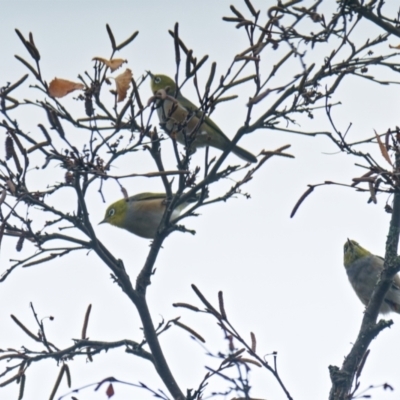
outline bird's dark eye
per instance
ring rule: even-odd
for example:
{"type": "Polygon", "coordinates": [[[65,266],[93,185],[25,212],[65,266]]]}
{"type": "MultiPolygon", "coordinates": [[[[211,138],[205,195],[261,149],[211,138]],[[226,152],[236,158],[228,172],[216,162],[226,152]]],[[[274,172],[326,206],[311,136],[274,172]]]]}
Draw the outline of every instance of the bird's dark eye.
{"type": "Polygon", "coordinates": [[[154,80],[155,83],[158,84],[161,82],[161,78],[159,77],[155,77],[154,80]]]}
{"type": "Polygon", "coordinates": [[[115,209],[113,208],[109,210],[108,215],[110,217],[112,217],[115,213],[115,209]]]}

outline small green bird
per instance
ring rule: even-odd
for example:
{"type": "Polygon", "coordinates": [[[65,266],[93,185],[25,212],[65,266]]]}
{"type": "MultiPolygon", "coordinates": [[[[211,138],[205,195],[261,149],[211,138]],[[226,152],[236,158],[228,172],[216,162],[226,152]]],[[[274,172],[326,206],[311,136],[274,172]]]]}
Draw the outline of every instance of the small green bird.
{"type": "MultiPolygon", "coordinates": [[[[368,305],[371,296],[374,288],[384,267],[384,259],[378,256],[372,254],[367,250],[363,248],[355,241],[348,239],[344,246],[344,265],[350,282],[354,290],[361,301],[364,305],[368,305]]],[[[392,311],[400,314],[400,279],[399,275],[395,275],[392,285],[385,297],[380,309],[380,313],[384,314],[392,311]]]]}
{"type": "MultiPolygon", "coordinates": [[[[166,193],[140,193],[126,199],[122,199],[112,204],[107,208],[104,219],[100,223],[108,223],[117,227],[125,229],[132,233],[141,237],[150,239],[154,238],[166,208],[166,193]]],[[[173,210],[170,219],[172,223],[188,205],[199,200],[199,195],[197,197],[179,205],[173,210]]]]}
{"type": "MultiPolygon", "coordinates": [[[[203,113],[192,103],[181,94],[180,91],[176,91],[176,85],[174,80],[164,75],[154,75],[149,72],[151,79],[151,89],[155,95],[160,93],[164,90],[167,95],[166,97],[157,101],[158,106],[157,111],[159,117],[160,123],[164,124],[168,134],[176,139],[180,143],[185,145],[191,141],[190,148],[193,152],[199,147],[211,146],[223,151],[227,149],[231,144],[230,140],[214,122],[207,116],[202,117],[203,113]],[[195,131],[195,137],[190,137],[195,131]],[[172,97],[176,95],[176,100],[172,97]]],[[[251,163],[256,163],[257,159],[254,155],[239,146],[235,145],[231,151],[240,158],[251,163]]]]}

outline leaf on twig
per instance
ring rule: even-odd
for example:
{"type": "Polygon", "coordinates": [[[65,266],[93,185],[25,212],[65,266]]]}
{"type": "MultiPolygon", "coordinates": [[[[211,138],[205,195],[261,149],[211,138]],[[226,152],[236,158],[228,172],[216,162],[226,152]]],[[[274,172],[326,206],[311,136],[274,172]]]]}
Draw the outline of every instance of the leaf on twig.
{"type": "Polygon", "coordinates": [[[377,140],[380,150],[382,155],[388,163],[392,166],[393,166],[393,164],[391,160],[388,152],[387,149],[381,140],[380,137],[375,130],[374,130],[377,140]]]}
{"type": "Polygon", "coordinates": [[[116,89],[118,97],[117,101],[119,102],[123,101],[126,97],[133,75],[131,70],[130,69],[126,69],[122,74],[118,75],[115,79],[116,85],[116,89]]]}
{"type": "Polygon", "coordinates": [[[40,342],[40,338],[34,334],[19,321],[15,316],[11,314],[10,316],[17,325],[30,337],[34,340],[40,342]]]}
{"type": "Polygon", "coordinates": [[[400,45],[394,46],[393,46],[389,44],[389,48],[396,49],[400,49],[400,45]]]}
{"type": "Polygon", "coordinates": [[[62,79],[56,78],[55,78],[50,82],[48,92],[51,97],[61,98],[72,92],[76,90],[82,90],[84,89],[84,85],[82,83],[78,83],[62,79]]]}
{"type": "Polygon", "coordinates": [[[371,197],[370,200],[371,201],[375,204],[377,204],[376,192],[374,187],[372,183],[370,181],[369,184],[369,189],[371,197]]]}
{"type": "Polygon", "coordinates": [[[116,46],[116,44],[114,36],[110,27],[107,23],[106,25],[106,29],[110,39],[112,47],[112,48],[115,52],[116,46]]]}
{"type": "Polygon", "coordinates": [[[15,195],[16,193],[16,188],[14,184],[11,179],[7,179],[6,182],[6,184],[8,188],[12,195],[15,195]]]}
{"type": "Polygon", "coordinates": [[[191,328],[184,324],[179,322],[180,321],[175,320],[173,321],[172,321],[175,325],[185,330],[191,334],[199,340],[204,343],[206,342],[204,338],[199,334],[191,328]]]}
{"type": "Polygon", "coordinates": [[[362,182],[369,182],[374,183],[376,179],[376,175],[373,171],[369,171],[363,175],[362,176],[357,178],[352,178],[353,182],[351,186],[354,187],[359,183],[362,182]]]}
{"type": "Polygon", "coordinates": [[[219,306],[220,312],[222,319],[228,320],[227,319],[227,318],[225,310],[223,297],[223,293],[224,292],[220,291],[218,293],[219,306]]]}
{"type": "Polygon", "coordinates": [[[256,352],[256,338],[254,333],[252,332],[250,332],[251,340],[251,350],[254,352],[256,352]]]}
{"type": "Polygon", "coordinates": [[[104,64],[109,68],[110,68],[111,72],[113,72],[119,68],[125,63],[127,63],[127,60],[121,59],[114,59],[108,60],[104,58],[100,57],[95,57],[91,60],[98,61],[104,64]]]}
{"type": "Polygon", "coordinates": [[[115,50],[119,51],[120,50],[126,46],[134,40],[139,33],[138,31],[135,31],[130,37],[123,42],[116,46],[115,50]]]}
{"type": "Polygon", "coordinates": [[[49,400],[53,400],[60,385],[62,378],[66,371],[67,366],[65,365],[67,364],[63,364],[61,368],[58,376],[55,383],[52,391],[49,398],[51,399],[49,400]]]}
{"type": "Polygon", "coordinates": [[[87,328],[89,320],[91,310],[92,306],[90,303],[86,311],[85,315],[84,322],[82,330],[81,337],[83,340],[87,339],[87,328]]]}
{"type": "Polygon", "coordinates": [[[22,235],[21,235],[17,243],[16,248],[16,249],[19,253],[22,249],[25,237],[22,235]]]}
{"type": "Polygon", "coordinates": [[[6,154],[5,156],[7,161],[13,157],[14,150],[13,139],[12,140],[11,136],[7,136],[6,139],[5,144],[5,148],[6,154]]]}
{"type": "Polygon", "coordinates": [[[259,367],[262,367],[262,365],[258,362],[254,360],[246,358],[239,358],[234,361],[236,361],[244,363],[250,363],[255,365],[259,367]]]}
{"type": "Polygon", "coordinates": [[[107,398],[110,398],[115,394],[114,389],[112,383],[110,383],[106,391],[107,398]]]}
{"type": "Polygon", "coordinates": [[[356,375],[358,379],[360,377],[365,364],[367,358],[370,353],[370,349],[368,349],[363,356],[357,368],[356,375]]]}
{"type": "Polygon", "coordinates": [[[172,303],[173,307],[181,307],[189,309],[193,311],[198,312],[200,311],[200,309],[196,307],[186,303],[172,303]]]}
{"type": "Polygon", "coordinates": [[[128,201],[129,197],[127,190],[122,185],[120,188],[125,200],[128,201]]]}
{"type": "Polygon", "coordinates": [[[2,189],[2,191],[0,195],[0,205],[4,202],[7,194],[6,189],[2,189]]]}
{"type": "Polygon", "coordinates": [[[297,202],[294,207],[290,215],[290,218],[293,218],[299,207],[304,200],[313,192],[315,186],[309,185],[309,187],[303,194],[297,202]]]}

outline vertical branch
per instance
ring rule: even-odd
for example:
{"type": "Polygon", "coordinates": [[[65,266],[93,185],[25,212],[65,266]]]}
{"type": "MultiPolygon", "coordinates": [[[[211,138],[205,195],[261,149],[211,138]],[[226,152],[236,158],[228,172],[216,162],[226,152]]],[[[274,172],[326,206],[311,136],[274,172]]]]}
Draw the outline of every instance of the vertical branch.
{"type": "MultiPolygon", "coordinates": [[[[134,304],[139,314],[143,327],[144,336],[150,348],[156,370],[158,374],[170,392],[174,399],[184,400],[185,398],[170,370],[164,355],[148,308],[145,289],[149,283],[149,278],[150,274],[145,270],[146,264],[139,275],[137,284],[138,288],[136,291],[132,286],[131,281],[120,261],[115,259],[101,243],[98,239],[93,244],[94,250],[111,269],[118,279],[118,283],[122,289],[134,304]]],[[[147,262],[151,264],[150,269],[154,263],[162,243],[163,239],[158,236],[159,240],[155,239],[147,262]]]]}
{"type": "Polygon", "coordinates": [[[145,296],[145,294],[141,294],[137,297],[136,306],[142,322],[145,336],[151,350],[151,352],[154,358],[154,365],[159,375],[175,400],[186,400],[184,395],[177,384],[170,370],[164,355],[155,329],[150,314],[145,296]]]}
{"type": "MultiPolygon", "coordinates": [[[[400,231],[400,186],[397,181],[395,188],[393,203],[393,208],[386,245],[384,268],[372,294],[370,301],[365,311],[360,330],[356,341],[347,357],[346,357],[341,369],[334,366],[329,367],[330,375],[332,383],[329,400],[347,400],[352,397],[351,391],[356,373],[372,340],[384,329],[391,326],[393,322],[390,320],[377,320],[380,308],[388,291],[393,283],[393,278],[400,269],[400,261],[397,253],[400,231]]],[[[395,171],[394,175],[397,176],[400,171],[400,154],[398,149],[396,153],[395,171]]]]}

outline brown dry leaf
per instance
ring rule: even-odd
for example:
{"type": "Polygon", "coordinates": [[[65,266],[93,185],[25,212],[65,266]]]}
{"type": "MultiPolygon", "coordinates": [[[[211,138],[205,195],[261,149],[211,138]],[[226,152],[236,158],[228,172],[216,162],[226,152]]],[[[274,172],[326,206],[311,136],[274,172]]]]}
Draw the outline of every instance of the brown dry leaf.
{"type": "Polygon", "coordinates": [[[124,100],[127,94],[133,75],[131,70],[130,69],[126,69],[126,71],[119,75],[115,78],[116,84],[116,89],[118,96],[118,100],[116,101],[120,102],[124,100]]]}
{"type": "Polygon", "coordinates": [[[251,340],[251,350],[254,352],[256,352],[256,338],[254,333],[252,332],[250,332],[251,340]]]}
{"type": "Polygon", "coordinates": [[[108,398],[111,398],[115,393],[115,391],[114,391],[112,383],[110,383],[106,391],[106,394],[108,398]]]}
{"type": "Polygon", "coordinates": [[[394,46],[393,46],[389,44],[389,48],[396,49],[400,49],[400,45],[394,46]]]}
{"type": "Polygon", "coordinates": [[[392,166],[393,166],[393,164],[391,160],[387,150],[385,146],[381,140],[379,135],[378,135],[376,131],[374,131],[376,136],[379,147],[382,155],[388,163],[392,166]]]}
{"type": "Polygon", "coordinates": [[[369,189],[371,197],[371,201],[375,204],[377,204],[376,192],[374,187],[373,183],[369,182],[368,185],[369,185],[369,189]]]}
{"type": "Polygon", "coordinates": [[[258,362],[254,360],[246,358],[239,358],[234,361],[236,361],[244,363],[250,363],[255,365],[259,367],[262,367],[262,365],[258,362]]]}
{"type": "Polygon", "coordinates": [[[62,79],[56,78],[55,78],[50,82],[48,92],[51,97],[55,97],[60,98],[65,96],[71,92],[77,90],[82,90],[84,89],[84,85],[82,83],[78,83],[62,79]]]}
{"type": "Polygon", "coordinates": [[[98,57],[94,57],[92,60],[101,62],[110,68],[111,72],[113,72],[119,68],[122,64],[127,63],[127,60],[121,59],[114,59],[108,60],[104,58],[98,57]]]}
{"type": "Polygon", "coordinates": [[[5,189],[3,189],[0,196],[0,205],[5,201],[6,195],[7,193],[5,189]]]}

